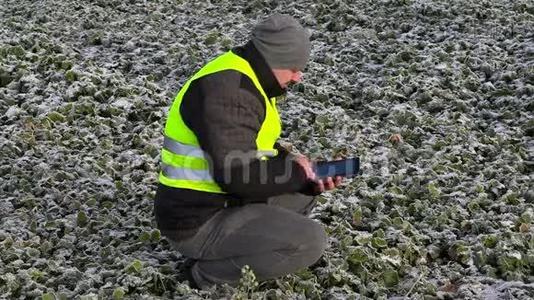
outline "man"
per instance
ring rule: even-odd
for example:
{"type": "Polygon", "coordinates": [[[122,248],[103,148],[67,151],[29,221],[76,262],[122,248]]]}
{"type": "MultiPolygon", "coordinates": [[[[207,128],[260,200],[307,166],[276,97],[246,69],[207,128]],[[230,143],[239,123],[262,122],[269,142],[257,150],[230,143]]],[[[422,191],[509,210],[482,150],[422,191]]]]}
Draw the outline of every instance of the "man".
{"type": "Polygon", "coordinates": [[[186,82],[173,102],[166,125],[160,177],[155,203],[155,213],[158,226],[171,245],[191,261],[186,271],[191,285],[203,288],[222,283],[238,284],[242,266],[249,265],[260,280],[278,277],[308,266],[318,260],[326,246],[326,235],[322,226],[307,217],[314,204],[313,195],[332,189],[340,183],[340,178],[317,181],[310,162],[305,156],[292,154],[276,143],[282,131],[275,98],[284,94],[289,84],[300,81],[310,54],[309,34],[297,21],[288,15],[274,14],[260,23],[253,29],[250,41],[246,45],[235,48],[211,61],[186,82]]]}

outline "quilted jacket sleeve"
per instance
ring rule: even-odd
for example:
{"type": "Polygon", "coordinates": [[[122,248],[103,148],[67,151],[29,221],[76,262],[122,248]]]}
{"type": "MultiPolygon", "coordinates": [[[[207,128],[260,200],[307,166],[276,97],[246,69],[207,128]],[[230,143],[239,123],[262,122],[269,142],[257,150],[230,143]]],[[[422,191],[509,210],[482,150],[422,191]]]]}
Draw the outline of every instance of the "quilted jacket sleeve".
{"type": "MultiPolygon", "coordinates": [[[[182,104],[181,111],[187,124],[196,135],[202,148],[211,157],[212,173],[215,180],[226,191],[248,201],[259,201],[265,198],[286,193],[298,192],[307,186],[307,181],[304,173],[300,166],[293,160],[294,156],[288,152],[282,153],[276,157],[266,160],[258,160],[254,154],[256,147],[256,139],[265,115],[265,107],[253,94],[246,89],[238,88],[227,83],[222,84],[219,80],[204,80],[194,87],[188,101],[182,104]]],[[[232,83],[240,80],[231,76],[241,76],[238,74],[221,74],[232,83]]]]}

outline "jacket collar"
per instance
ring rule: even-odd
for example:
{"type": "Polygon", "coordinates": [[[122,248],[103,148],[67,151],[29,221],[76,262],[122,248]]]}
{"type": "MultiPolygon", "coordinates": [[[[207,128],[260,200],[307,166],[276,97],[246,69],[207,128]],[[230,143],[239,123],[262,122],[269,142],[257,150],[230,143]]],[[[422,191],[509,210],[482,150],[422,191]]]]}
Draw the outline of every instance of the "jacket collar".
{"type": "Polygon", "coordinates": [[[257,77],[260,83],[268,98],[277,97],[286,94],[286,89],[281,88],[278,82],[271,69],[261,54],[256,48],[250,40],[248,43],[242,46],[236,47],[231,50],[231,51],[249,62],[257,77]]]}

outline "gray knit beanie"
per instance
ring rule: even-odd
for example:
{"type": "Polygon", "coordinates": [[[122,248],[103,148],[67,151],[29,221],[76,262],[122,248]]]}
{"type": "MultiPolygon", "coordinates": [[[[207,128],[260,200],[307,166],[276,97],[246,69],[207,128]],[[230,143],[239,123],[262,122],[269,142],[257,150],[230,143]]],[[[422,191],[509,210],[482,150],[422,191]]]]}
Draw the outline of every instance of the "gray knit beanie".
{"type": "Polygon", "coordinates": [[[310,34],[292,17],[288,15],[276,13],[256,25],[251,34],[251,40],[255,46],[263,56],[270,67],[278,69],[294,69],[303,70],[310,56],[311,46],[309,38],[310,34]]]}

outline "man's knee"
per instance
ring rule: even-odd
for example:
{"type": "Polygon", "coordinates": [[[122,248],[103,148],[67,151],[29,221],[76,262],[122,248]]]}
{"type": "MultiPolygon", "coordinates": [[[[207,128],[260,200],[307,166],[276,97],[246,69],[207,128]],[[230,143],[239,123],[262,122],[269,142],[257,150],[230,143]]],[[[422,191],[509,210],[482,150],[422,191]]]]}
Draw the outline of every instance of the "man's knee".
{"type": "Polygon", "coordinates": [[[298,242],[300,243],[296,248],[302,258],[305,265],[308,266],[316,262],[321,256],[326,248],[327,244],[327,236],[323,226],[317,222],[311,221],[304,231],[299,235],[298,242]]]}

